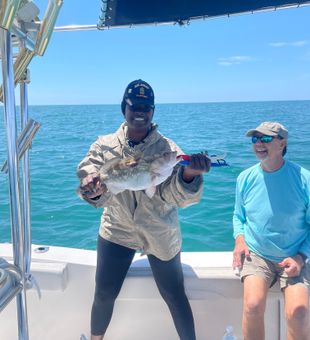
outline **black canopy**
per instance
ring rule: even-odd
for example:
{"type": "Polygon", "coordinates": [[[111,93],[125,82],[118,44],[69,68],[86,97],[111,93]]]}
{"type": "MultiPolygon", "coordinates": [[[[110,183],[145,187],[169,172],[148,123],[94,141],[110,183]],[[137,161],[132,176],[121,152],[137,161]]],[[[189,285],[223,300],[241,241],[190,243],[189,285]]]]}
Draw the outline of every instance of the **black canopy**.
{"type": "Polygon", "coordinates": [[[99,26],[104,27],[136,25],[158,23],[185,23],[192,19],[207,18],[250,12],[265,10],[272,10],[285,7],[296,7],[310,4],[310,0],[306,1],[278,0],[210,0],[102,0],[102,8],[99,26]]]}

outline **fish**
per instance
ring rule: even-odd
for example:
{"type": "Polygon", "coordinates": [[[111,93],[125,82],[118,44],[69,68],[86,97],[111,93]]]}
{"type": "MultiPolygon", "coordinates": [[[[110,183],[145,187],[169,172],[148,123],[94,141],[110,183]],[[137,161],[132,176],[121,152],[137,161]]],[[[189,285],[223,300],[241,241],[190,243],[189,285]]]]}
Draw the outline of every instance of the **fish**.
{"type": "Polygon", "coordinates": [[[176,164],[180,163],[180,158],[177,154],[177,152],[172,151],[170,152],[166,152],[161,155],[143,157],[143,154],[137,154],[131,157],[121,159],[119,158],[114,158],[108,161],[100,170],[100,181],[104,183],[109,191],[115,195],[126,190],[136,191],[143,190],[150,199],[154,196],[156,190],[156,186],[162,183],[171,175],[176,164]]]}

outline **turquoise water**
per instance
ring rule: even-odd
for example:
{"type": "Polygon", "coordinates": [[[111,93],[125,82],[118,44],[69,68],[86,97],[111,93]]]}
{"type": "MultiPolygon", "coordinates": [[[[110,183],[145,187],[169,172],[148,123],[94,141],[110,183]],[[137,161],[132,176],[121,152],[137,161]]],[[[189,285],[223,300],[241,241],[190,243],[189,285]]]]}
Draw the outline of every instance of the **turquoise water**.
{"type": "MultiPolygon", "coordinates": [[[[205,175],[204,193],[200,204],[179,211],[183,236],[183,251],[212,251],[229,250],[233,249],[232,226],[231,220],[234,202],[235,181],[239,173],[256,162],[249,139],[244,136],[247,130],[266,120],[278,120],[288,128],[290,134],[287,158],[310,170],[310,101],[287,101],[281,102],[208,103],[204,104],[157,104],[154,120],[159,126],[159,130],[179,144],[186,153],[191,153],[206,150],[221,150],[227,152],[227,160],[230,164],[230,168],[214,168],[210,173],[205,175]]],[[[80,248],[95,249],[96,239],[101,211],[93,208],[79,199],[75,193],[78,182],[75,174],[76,166],[86,153],[90,145],[98,135],[110,133],[116,130],[123,118],[118,105],[87,105],[83,106],[30,106],[30,116],[43,124],[34,140],[31,152],[31,184],[32,236],[34,244],[47,244],[80,248]]],[[[0,242],[10,242],[10,231],[7,175],[0,173],[0,242]]],[[[0,128],[0,161],[1,167],[6,158],[6,152],[3,116],[1,111],[0,128]]]]}

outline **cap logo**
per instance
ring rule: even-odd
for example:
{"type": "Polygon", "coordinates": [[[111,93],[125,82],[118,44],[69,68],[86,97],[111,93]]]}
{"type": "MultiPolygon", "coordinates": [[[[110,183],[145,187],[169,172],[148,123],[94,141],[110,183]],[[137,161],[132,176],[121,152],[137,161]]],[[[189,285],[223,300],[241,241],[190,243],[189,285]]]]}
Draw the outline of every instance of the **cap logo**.
{"type": "Polygon", "coordinates": [[[152,89],[149,85],[145,83],[140,79],[141,80],[135,81],[133,82],[128,85],[124,95],[123,100],[125,100],[127,104],[131,106],[134,104],[138,103],[153,105],[154,107],[154,94],[152,89]]]}

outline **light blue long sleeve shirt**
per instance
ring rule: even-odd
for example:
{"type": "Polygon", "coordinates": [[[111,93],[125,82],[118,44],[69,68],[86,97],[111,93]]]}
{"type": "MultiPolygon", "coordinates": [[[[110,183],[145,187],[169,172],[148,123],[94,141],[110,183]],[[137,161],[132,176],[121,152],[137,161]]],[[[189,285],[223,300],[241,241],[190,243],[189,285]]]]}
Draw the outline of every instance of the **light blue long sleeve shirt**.
{"type": "Polygon", "coordinates": [[[261,169],[260,163],[244,171],[238,176],[236,188],[235,208],[233,218],[234,235],[235,239],[239,234],[244,235],[245,241],[250,250],[267,259],[278,262],[287,257],[294,256],[300,251],[310,259],[310,172],[307,170],[289,161],[285,161],[284,165],[278,170],[274,172],[266,172],[261,169]]]}

